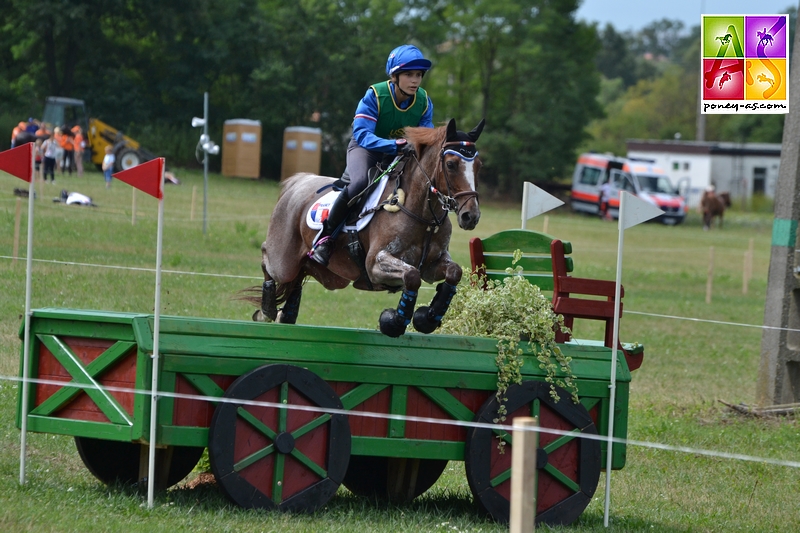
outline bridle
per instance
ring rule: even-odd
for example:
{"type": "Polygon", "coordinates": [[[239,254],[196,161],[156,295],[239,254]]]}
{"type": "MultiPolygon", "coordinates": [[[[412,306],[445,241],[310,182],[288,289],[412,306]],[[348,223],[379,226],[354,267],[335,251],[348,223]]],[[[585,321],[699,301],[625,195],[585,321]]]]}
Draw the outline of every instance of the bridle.
{"type": "MultiPolygon", "coordinates": [[[[460,192],[450,195],[452,187],[448,176],[445,159],[445,155],[456,155],[467,163],[471,163],[479,155],[474,142],[464,141],[443,142],[439,155],[440,163],[438,170],[443,175],[447,189],[447,194],[442,193],[436,186],[436,173],[432,180],[417,157],[416,152],[411,152],[418,168],[426,180],[428,185],[426,202],[433,220],[428,220],[410,210],[400,203],[396,204],[399,210],[415,220],[428,226],[428,231],[418,269],[421,269],[427,257],[433,235],[444,222],[450,212],[454,212],[458,215],[469,200],[474,197],[477,201],[478,193],[473,190],[460,192]],[[435,196],[443,210],[441,217],[437,216],[434,210],[431,194],[435,196]],[[459,206],[457,199],[467,197],[459,206]]],[[[399,175],[397,182],[399,187],[399,175]]]]}
{"type": "Polygon", "coordinates": [[[474,142],[466,141],[453,141],[444,143],[440,152],[441,171],[444,176],[447,187],[448,196],[440,195],[439,200],[447,212],[454,211],[458,215],[468,201],[472,198],[478,199],[478,193],[474,190],[458,192],[451,196],[450,195],[451,186],[446,167],[445,156],[449,154],[457,156],[467,164],[473,163],[479,153],[474,142]],[[457,205],[457,198],[466,197],[461,205],[457,205]]]}

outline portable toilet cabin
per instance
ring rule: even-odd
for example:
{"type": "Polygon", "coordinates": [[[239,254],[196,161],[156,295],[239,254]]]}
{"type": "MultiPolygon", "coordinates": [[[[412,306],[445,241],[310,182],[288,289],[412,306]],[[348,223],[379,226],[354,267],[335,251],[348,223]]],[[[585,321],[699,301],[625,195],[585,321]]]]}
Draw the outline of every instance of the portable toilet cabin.
{"type": "Polygon", "coordinates": [[[231,177],[259,178],[260,174],[261,140],[261,124],[259,120],[239,119],[232,119],[224,121],[222,156],[222,175],[231,177]]]}
{"type": "Polygon", "coordinates": [[[317,128],[295,126],[297,127],[287,127],[284,131],[281,172],[281,180],[300,172],[307,172],[319,175],[321,162],[321,129],[317,128]]]}

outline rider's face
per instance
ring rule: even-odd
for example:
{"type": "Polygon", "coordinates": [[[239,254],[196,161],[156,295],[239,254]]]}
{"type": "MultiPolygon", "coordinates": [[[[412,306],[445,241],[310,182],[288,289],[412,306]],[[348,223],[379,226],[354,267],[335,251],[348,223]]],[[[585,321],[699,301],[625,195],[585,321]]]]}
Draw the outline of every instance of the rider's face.
{"type": "Polygon", "coordinates": [[[403,71],[398,74],[396,79],[398,87],[407,94],[414,95],[422,82],[424,72],[420,70],[414,70],[412,71],[403,71]]]}

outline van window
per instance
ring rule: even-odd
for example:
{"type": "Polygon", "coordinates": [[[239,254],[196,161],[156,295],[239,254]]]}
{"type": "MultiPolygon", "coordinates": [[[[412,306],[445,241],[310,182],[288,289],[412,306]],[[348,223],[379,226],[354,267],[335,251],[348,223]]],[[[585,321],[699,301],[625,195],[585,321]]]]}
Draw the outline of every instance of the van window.
{"type": "Polygon", "coordinates": [[[596,167],[584,166],[581,172],[579,180],[580,184],[594,186],[596,186],[602,173],[601,169],[596,167]]]}
{"type": "Polygon", "coordinates": [[[612,170],[611,175],[611,182],[614,187],[619,190],[624,190],[634,194],[636,193],[635,189],[633,185],[632,180],[629,174],[622,172],[618,170],[612,170]]]}

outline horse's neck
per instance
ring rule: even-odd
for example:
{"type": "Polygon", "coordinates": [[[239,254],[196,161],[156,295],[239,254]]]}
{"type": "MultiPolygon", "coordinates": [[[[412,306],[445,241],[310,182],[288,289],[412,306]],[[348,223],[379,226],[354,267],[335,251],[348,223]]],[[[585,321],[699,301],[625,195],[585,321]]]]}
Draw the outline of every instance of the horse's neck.
{"type": "Polygon", "coordinates": [[[407,173],[402,186],[406,188],[406,201],[405,205],[408,210],[417,214],[427,219],[431,219],[435,215],[440,220],[447,215],[437,198],[435,193],[431,190],[431,186],[439,187],[436,183],[435,185],[437,170],[435,165],[430,165],[423,173],[423,169],[420,165],[416,165],[412,168],[410,173],[407,173]]]}

